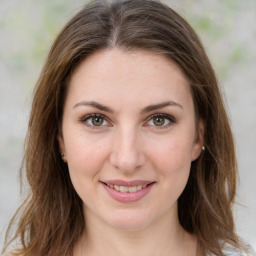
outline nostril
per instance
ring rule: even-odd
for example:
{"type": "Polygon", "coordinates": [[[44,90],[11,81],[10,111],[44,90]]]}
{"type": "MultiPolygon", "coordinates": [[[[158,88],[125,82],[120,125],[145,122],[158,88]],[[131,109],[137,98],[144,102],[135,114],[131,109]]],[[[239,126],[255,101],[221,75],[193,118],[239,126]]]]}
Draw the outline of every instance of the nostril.
{"type": "Polygon", "coordinates": [[[135,152],[126,152],[122,151],[120,152],[111,154],[110,161],[112,165],[121,170],[126,171],[132,171],[136,170],[144,164],[144,157],[139,154],[141,153],[135,152]]]}

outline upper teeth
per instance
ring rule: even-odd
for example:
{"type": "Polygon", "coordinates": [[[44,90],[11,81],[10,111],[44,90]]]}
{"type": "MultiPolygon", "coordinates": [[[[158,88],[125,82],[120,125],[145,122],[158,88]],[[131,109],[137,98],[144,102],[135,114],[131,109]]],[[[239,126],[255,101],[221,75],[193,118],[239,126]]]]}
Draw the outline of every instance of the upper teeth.
{"type": "Polygon", "coordinates": [[[106,185],[118,191],[123,192],[135,192],[140,190],[146,187],[148,185],[142,185],[134,186],[128,187],[130,186],[121,186],[109,184],[106,185]]]}

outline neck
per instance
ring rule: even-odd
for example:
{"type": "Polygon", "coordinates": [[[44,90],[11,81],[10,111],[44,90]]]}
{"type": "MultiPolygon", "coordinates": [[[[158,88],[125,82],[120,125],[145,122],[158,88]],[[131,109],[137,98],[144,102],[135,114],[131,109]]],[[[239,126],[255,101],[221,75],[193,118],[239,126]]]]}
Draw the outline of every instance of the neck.
{"type": "Polygon", "coordinates": [[[159,255],[163,256],[172,255],[178,256],[197,255],[197,239],[184,230],[179,223],[178,218],[171,218],[167,215],[149,226],[136,230],[125,230],[113,228],[97,219],[86,218],[86,230],[76,245],[74,251],[74,256],[101,256],[105,255],[122,256],[138,255],[142,256],[159,255]]]}

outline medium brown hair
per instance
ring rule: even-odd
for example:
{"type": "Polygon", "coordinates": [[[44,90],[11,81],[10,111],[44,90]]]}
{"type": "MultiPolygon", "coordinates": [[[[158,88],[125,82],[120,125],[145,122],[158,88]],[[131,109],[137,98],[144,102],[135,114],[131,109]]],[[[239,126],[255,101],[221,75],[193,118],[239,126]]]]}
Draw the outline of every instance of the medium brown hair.
{"type": "Polygon", "coordinates": [[[202,45],[197,35],[186,21],[169,7],[157,1],[147,0],[119,0],[111,2],[103,1],[95,1],[88,5],[72,18],[57,37],[51,49],[37,84],[33,101],[26,143],[23,165],[30,188],[28,196],[12,221],[19,217],[18,229],[9,243],[17,240],[21,241],[20,249],[16,252],[25,256],[40,255],[55,256],[72,254],[73,245],[81,235],[85,227],[82,208],[82,202],[75,191],[70,179],[67,166],[62,163],[58,147],[57,136],[60,132],[63,106],[68,89],[69,79],[73,72],[82,60],[97,51],[116,47],[126,50],[147,50],[167,57],[179,66],[190,83],[196,114],[203,122],[205,127],[204,142],[206,149],[197,160],[192,163],[190,175],[187,185],[178,201],[178,212],[180,224],[189,232],[197,237],[203,254],[211,253],[220,256],[224,256],[224,244],[230,244],[235,250],[241,248],[238,238],[234,231],[234,223],[231,209],[236,191],[237,166],[232,135],[215,74],[202,45]]]}

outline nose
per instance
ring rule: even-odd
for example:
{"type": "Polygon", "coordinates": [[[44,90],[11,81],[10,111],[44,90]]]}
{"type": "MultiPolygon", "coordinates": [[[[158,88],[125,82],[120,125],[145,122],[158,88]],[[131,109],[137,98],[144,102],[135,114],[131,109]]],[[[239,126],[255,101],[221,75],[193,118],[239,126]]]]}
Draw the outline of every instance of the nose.
{"type": "Polygon", "coordinates": [[[145,164],[145,155],[143,151],[143,146],[141,142],[139,134],[134,130],[129,129],[125,129],[116,133],[112,142],[112,149],[110,157],[110,161],[112,165],[120,171],[127,174],[131,173],[136,170],[137,170],[145,164]]]}

